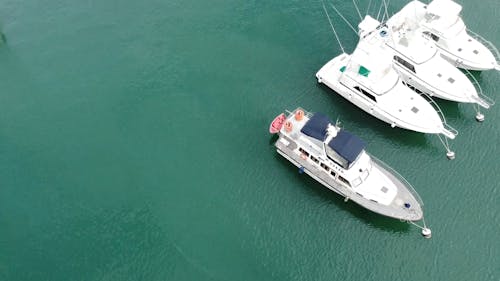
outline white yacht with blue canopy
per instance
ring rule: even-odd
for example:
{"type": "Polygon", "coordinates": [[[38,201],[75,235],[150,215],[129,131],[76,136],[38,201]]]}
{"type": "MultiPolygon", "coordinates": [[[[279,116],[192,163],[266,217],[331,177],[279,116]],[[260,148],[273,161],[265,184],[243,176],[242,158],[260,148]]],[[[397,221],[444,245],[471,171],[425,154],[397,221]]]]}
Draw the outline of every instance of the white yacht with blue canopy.
{"type": "Polygon", "coordinates": [[[422,203],[418,195],[404,178],[381,161],[368,154],[365,150],[366,143],[355,135],[341,128],[330,120],[326,115],[319,113],[310,113],[301,108],[293,110],[277,116],[285,120],[280,124],[272,124],[279,137],[275,144],[278,153],[298,167],[300,171],[306,173],[328,188],[346,198],[372,211],[382,215],[407,221],[420,221],[423,217],[422,203]]]}
{"type": "Polygon", "coordinates": [[[500,70],[500,53],[494,44],[467,28],[460,14],[463,6],[451,0],[433,0],[428,4],[415,0],[408,2],[398,13],[408,18],[419,26],[419,30],[424,36],[439,49],[442,56],[460,68],[472,70],[489,70],[493,69],[500,70]]]}

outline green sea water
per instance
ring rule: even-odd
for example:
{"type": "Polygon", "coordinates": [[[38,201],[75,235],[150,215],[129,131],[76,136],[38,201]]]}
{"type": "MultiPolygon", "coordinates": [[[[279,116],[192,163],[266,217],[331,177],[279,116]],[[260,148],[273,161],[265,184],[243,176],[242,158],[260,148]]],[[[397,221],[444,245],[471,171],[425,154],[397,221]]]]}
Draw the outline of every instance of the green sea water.
{"type": "MultiPolygon", "coordinates": [[[[438,101],[449,121],[460,133],[451,145],[458,158],[450,162],[437,138],[394,128],[368,115],[327,88],[317,84],[314,75],[323,64],[340,53],[320,1],[160,0],[131,1],[95,0],[72,1],[60,0],[22,1],[0,0],[0,27],[5,39],[0,49],[0,280],[361,280],[500,280],[500,213],[499,195],[500,167],[500,104],[485,112],[486,122],[476,123],[472,106],[438,101]],[[411,182],[425,203],[426,222],[433,232],[432,239],[423,239],[417,227],[376,215],[333,193],[298,170],[276,153],[268,129],[269,123],[279,112],[299,106],[340,119],[344,127],[367,141],[369,151],[396,169],[411,182]]],[[[500,6],[498,0],[462,1],[464,19],[468,27],[500,46],[499,18],[500,6]]],[[[474,73],[485,93],[500,102],[500,74],[492,71],[474,73]]],[[[352,51],[358,39],[352,31],[330,8],[330,14],[346,51],[352,51]]],[[[355,27],[359,19],[351,1],[333,1],[337,7],[355,27]]],[[[395,13],[406,1],[392,0],[387,10],[395,13]]],[[[371,1],[356,0],[363,14],[371,1]]],[[[375,17],[380,1],[373,1],[371,10],[375,17]]]]}

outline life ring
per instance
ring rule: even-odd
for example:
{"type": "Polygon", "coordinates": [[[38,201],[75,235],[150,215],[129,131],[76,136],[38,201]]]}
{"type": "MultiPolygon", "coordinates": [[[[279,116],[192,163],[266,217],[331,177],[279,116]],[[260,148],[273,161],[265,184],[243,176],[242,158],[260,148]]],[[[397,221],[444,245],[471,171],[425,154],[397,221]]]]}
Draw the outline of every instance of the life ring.
{"type": "Polygon", "coordinates": [[[300,157],[304,160],[308,159],[306,158],[308,157],[304,154],[300,154],[302,155],[300,157]]]}
{"type": "Polygon", "coordinates": [[[295,120],[300,121],[303,119],[304,115],[304,111],[299,109],[299,110],[296,111],[295,116],[295,120]]]}
{"type": "Polygon", "coordinates": [[[286,121],[284,125],[285,131],[287,132],[291,132],[293,128],[293,126],[291,122],[290,121],[286,121]]]}

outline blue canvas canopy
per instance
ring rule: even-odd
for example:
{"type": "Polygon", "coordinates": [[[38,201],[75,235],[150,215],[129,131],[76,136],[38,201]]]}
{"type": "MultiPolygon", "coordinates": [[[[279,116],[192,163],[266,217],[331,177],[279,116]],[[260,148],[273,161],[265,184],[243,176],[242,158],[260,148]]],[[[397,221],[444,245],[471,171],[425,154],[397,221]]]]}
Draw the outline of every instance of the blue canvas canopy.
{"type": "Polygon", "coordinates": [[[306,135],[322,141],[325,139],[326,134],[326,130],[328,126],[331,122],[329,118],[325,115],[321,113],[315,113],[302,128],[301,132],[306,135]]]}
{"type": "Polygon", "coordinates": [[[347,160],[349,164],[356,160],[358,156],[365,147],[366,146],[365,142],[356,136],[344,130],[340,130],[337,134],[337,136],[332,139],[327,145],[334,150],[338,155],[347,160]]]}

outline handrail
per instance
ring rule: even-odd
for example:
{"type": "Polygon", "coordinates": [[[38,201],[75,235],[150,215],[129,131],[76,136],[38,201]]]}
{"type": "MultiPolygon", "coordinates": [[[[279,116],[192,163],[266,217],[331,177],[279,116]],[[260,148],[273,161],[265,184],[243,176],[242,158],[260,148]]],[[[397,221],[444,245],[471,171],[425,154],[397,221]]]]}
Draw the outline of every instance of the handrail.
{"type": "MultiPolygon", "coordinates": [[[[444,114],[439,106],[429,94],[425,92],[423,92],[419,90],[421,96],[423,97],[431,104],[438,114],[442,122],[444,128],[454,135],[458,135],[458,131],[447,123],[444,114]]],[[[404,85],[411,87],[411,88],[416,89],[415,87],[408,83],[404,81],[402,81],[404,85]]]]}
{"type": "Polygon", "coordinates": [[[492,42],[489,41],[478,34],[469,29],[467,29],[467,33],[472,37],[484,45],[487,49],[491,51],[495,59],[496,63],[496,69],[499,70],[500,62],[500,53],[499,51],[492,42]]]}
{"type": "Polygon", "coordinates": [[[477,92],[479,97],[489,106],[493,106],[495,103],[495,101],[491,98],[487,96],[483,93],[482,89],[478,81],[477,80],[470,71],[464,68],[463,69],[464,73],[469,79],[475,88],[477,92]]]}
{"type": "Polygon", "coordinates": [[[444,114],[439,106],[427,93],[423,92],[420,95],[426,99],[434,108],[440,117],[441,120],[444,128],[456,136],[458,135],[458,131],[454,128],[451,125],[447,124],[444,114]]]}
{"type": "Polygon", "coordinates": [[[400,174],[387,164],[386,163],[370,154],[370,158],[385,169],[389,171],[390,173],[404,184],[405,184],[408,189],[410,192],[421,206],[421,207],[425,206],[421,198],[410,183],[400,174]]]}

